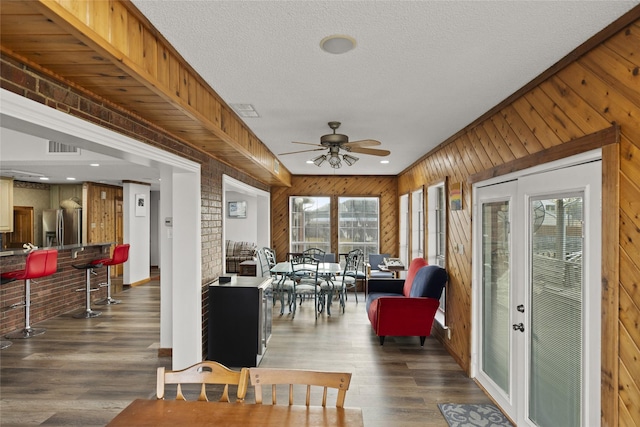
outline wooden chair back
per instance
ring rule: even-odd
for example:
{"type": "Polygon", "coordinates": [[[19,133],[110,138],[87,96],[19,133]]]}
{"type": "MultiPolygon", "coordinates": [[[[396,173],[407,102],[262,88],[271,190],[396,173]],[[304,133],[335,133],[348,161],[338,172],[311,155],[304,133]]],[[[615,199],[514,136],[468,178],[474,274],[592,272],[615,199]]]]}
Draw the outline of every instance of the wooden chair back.
{"type": "Polygon", "coordinates": [[[306,370],[289,369],[267,368],[249,368],[251,383],[255,389],[255,399],[257,404],[262,404],[262,387],[271,385],[272,391],[272,404],[277,404],[277,400],[276,385],[288,385],[288,389],[289,405],[293,405],[294,399],[294,385],[306,385],[306,397],[305,402],[306,406],[310,406],[311,386],[323,387],[322,406],[326,406],[328,388],[337,389],[336,407],[343,408],[346,394],[349,387],[352,373],[336,372],[329,372],[306,370]]]}
{"type": "Polygon", "coordinates": [[[243,368],[239,371],[234,371],[219,363],[211,361],[203,361],[182,370],[175,371],[167,370],[163,367],[159,367],[157,371],[157,399],[164,399],[166,384],[177,384],[176,400],[186,400],[182,391],[182,384],[201,384],[200,394],[197,401],[209,401],[208,397],[206,393],[206,384],[213,384],[224,385],[224,389],[221,397],[219,401],[224,402],[230,402],[228,390],[229,385],[237,385],[237,401],[244,401],[249,381],[249,372],[248,368],[243,368]]]}

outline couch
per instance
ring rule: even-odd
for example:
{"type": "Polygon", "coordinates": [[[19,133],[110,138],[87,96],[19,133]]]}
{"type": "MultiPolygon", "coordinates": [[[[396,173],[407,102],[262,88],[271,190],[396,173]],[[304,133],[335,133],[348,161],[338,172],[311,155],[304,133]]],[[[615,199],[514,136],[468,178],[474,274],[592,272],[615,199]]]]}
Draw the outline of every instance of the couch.
{"type": "Polygon", "coordinates": [[[252,242],[226,240],[226,273],[239,273],[240,269],[239,265],[241,262],[255,259],[257,248],[256,244],[252,242]]]}
{"type": "Polygon", "coordinates": [[[429,266],[423,258],[417,258],[411,261],[407,274],[406,279],[369,279],[366,308],[371,325],[383,346],[385,336],[419,336],[421,345],[423,347],[426,337],[430,335],[435,315],[439,306],[439,300],[448,277],[445,269],[437,266],[429,266]]]}

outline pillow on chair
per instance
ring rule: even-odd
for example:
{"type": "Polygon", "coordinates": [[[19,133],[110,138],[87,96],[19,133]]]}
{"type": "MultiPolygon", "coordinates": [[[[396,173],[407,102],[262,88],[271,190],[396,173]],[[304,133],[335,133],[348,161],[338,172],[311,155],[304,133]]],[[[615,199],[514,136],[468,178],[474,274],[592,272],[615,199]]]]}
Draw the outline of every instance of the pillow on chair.
{"type": "Polygon", "coordinates": [[[404,284],[403,293],[405,297],[409,297],[411,293],[413,282],[416,275],[421,268],[428,265],[427,261],[422,258],[416,258],[411,261],[404,284]]]}
{"type": "Polygon", "coordinates": [[[438,266],[432,265],[428,265],[421,268],[417,273],[413,281],[414,282],[410,292],[410,297],[427,297],[436,299],[440,299],[444,287],[448,278],[446,270],[438,266]]]}

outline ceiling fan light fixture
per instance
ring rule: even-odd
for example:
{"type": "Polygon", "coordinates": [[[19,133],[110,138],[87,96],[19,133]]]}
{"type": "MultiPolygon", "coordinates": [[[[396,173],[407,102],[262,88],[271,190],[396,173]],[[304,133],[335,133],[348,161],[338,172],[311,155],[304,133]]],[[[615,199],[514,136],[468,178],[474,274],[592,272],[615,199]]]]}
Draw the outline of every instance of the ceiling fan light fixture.
{"type": "Polygon", "coordinates": [[[349,36],[345,35],[332,35],[322,39],[320,43],[321,49],[328,53],[335,54],[340,54],[345,53],[355,48],[356,44],[355,39],[349,36]]]}
{"type": "Polygon", "coordinates": [[[316,158],[312,159],[312,163],[319,167],[320,166],[327,160],[326,155],[321,155],[316,158]]]}
{"type": "Polygon", "coordinates": [[[360,159],[356,157],[349,154],[345,154],[344,156],[343,154],[343,159],[348,166],[351,166],[357,162],[360,159]]]}
{"type": "Polygon", "coordinates": [[[337,169],[341,167],[341,161],[339,156],[335,153],[331,153],[331,155],[328,160],[328,161],[332,168],[337,169]]]}

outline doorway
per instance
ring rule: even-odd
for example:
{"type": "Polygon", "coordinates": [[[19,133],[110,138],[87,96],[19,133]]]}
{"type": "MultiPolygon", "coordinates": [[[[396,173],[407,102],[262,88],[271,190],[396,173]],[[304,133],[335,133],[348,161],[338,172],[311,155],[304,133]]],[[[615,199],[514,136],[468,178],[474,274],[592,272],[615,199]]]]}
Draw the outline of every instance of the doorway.
{"type": "Polygon", "coordinates": [[[600,342],[601,186],[602,168],[600,159],[589,158],[577,163],[548,166],[548,170],[524,171],[521,175],[498,181],[480,183],[474,187],[474,280],[474,345],[473,374],[502,408],[520,426],[582,426],[600,418],[600,342]]]}
{"type": "MultiPolygon", "coordinates": [[[[270,192],[258,189],[224,174],[222,178],[223,200],[223,259],[226,259],[226,240],[255,242],[257,248],[271,247],[270,226],[270,192]],[[230,215],[229,205],[236,205],[239,201],[244,202],[243,215],[230,215]]],[[[224,262],[225,269],[224,273],[227,274],[226,267],[226,262],[224,262]]]]}

